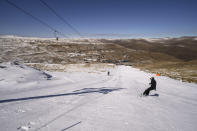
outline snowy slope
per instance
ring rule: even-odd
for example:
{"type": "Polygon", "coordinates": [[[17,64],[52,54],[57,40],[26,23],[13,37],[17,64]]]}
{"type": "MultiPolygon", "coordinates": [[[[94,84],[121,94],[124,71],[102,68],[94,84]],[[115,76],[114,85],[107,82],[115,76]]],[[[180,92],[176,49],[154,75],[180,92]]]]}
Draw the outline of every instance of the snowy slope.
{"type": "Polygon", "coordinates": [[[171,130],[184,131],[195,131],[197,127],[196,123],[197,119],[197,85],[193,84],[185,83],[165,77],[156,77],[157,85],[157,91],[152,91],[150,96],[144,97],[140,97],[140,94],[148,87],[149,77],[154,75],[146,73],[134,68],[125,66],[118,66],[111,70],[111,75],[108,77],[106,72],[87,73],[87,71],[81,72],[48,72],[52,77],[48,81],[43,72],[24,66],[21,69],[20,65],[10,64],[1,64],[0,73],[0,126],[2,131],[34,130],[49,131],[63,131],[67,130],[74,131],[107,131],[111,130],[116,131],[132,131],[130,130],[141,131],[147,130],[154,131],[167,131],[171,130]]]}

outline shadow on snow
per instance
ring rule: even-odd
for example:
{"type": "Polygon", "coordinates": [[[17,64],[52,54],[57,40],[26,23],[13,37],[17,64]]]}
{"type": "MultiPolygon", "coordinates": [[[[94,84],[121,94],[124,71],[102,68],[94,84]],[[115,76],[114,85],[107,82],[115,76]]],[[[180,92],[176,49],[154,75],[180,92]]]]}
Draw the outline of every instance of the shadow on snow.
{"type": "Polygon", "coordinates": [[[82,121],[78,122],[60,131],[64,131],[69,129],[81,123],[81,122],[82,121]]]}
{"type": "Polygon", "coordinates": [[[94,93],[98,93],[107,94],[111,92],[116,91],[123,89],[124,88],[109,88],[103,87],[101,88],[85,88],[78,90],[76,90],[71,93],[56,94],[50,95],[36,96],[30,97],[18,98],[10,99],[0,100],[0,103],[6,103],[10,102],[23,101],[28,100],[39,99],[46,98],[57,97],[62,96],[77,95],[83,94],[94,93]]]}

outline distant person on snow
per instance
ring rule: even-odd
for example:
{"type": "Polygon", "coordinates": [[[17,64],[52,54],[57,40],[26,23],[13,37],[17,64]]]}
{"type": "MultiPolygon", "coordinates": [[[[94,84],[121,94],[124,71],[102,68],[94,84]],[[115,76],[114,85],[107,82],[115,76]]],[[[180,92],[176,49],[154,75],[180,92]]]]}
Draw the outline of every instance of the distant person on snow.
{"type": "Polygon", "coordinates": [[[109,70],[107,74],[108,74],[109,77],[110,74],[109,70]]]}
{"type": "Polygon", "coordinates": [[[154,77],[149,78],[151,79],[151,83],[148,83],[152,86],[150,87],[144,91],[143,95],[145,96],[149,95],[150,91],[152,90],[156,90],[156,79],[155,81],[154,77]]]}

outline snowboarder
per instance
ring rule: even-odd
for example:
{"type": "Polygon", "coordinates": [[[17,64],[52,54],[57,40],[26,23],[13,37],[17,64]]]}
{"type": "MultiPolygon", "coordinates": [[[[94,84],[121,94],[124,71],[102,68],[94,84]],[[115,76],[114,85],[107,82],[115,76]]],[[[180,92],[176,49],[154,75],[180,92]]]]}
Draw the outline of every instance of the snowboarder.
{"type": "Polygon", "coordinates": [[[146,96],[150,94],[148,93],[152,90],[156,90],[156,79],[155,81],[154,77],[149,78],[151,79],[151,83],[148,83],[152,86],[150,87],[144,91],[143,95],[146,96]]]}

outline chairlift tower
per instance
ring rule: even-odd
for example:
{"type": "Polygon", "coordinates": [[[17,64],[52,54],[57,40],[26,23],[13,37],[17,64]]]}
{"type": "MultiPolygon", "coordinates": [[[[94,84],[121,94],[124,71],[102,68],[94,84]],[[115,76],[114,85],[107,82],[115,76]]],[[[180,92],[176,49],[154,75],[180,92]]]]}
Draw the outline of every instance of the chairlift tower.
{"type": "Polygon", "coordinates": [[[54,34],[54,38],[55,36],[57,42],[59,39],[57,35],[57,31],[55,29],[54,34]]]}

